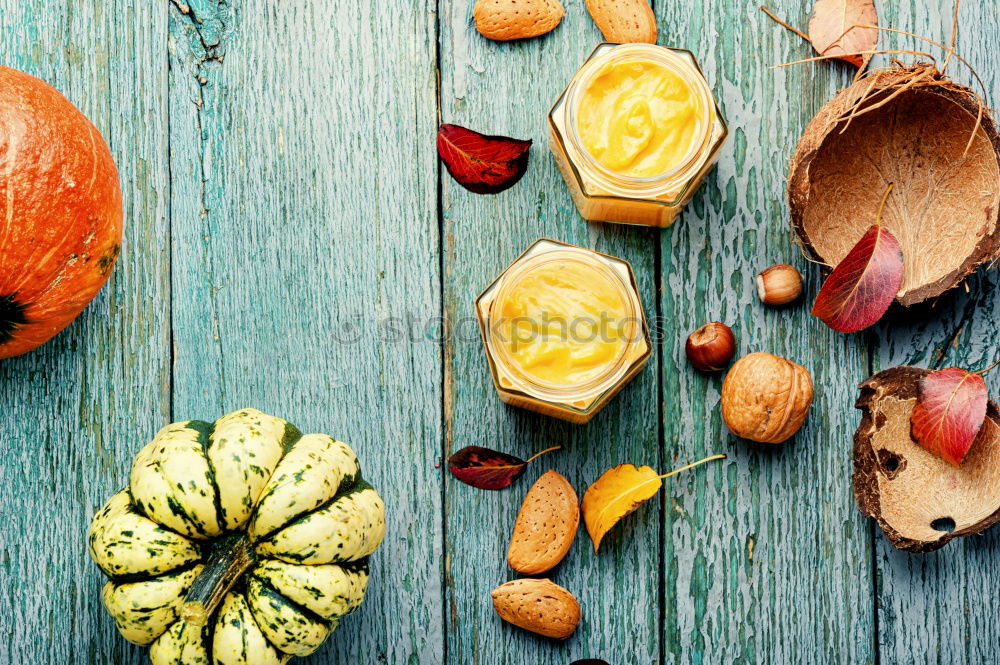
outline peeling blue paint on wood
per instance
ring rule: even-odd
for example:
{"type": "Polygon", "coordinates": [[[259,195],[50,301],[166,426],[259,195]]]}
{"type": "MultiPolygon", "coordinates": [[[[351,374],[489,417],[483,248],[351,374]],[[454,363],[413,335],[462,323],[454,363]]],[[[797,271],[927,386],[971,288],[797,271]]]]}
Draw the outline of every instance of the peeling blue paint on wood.
{"type": "MultiPolygon", "coordinates": [[[[794,262],[806,275],[806,293],[815,293],[821,277],[791,242],[783,193],[787,162],[805,123],[854,72],[840,63],[773,70],[769,65],[811,56],[810,46],[773,23],[751,3],[655,1],[662,43],[690,48],[699,56],[732,128],[731,139],[717,167],[673,228],[662,232],[580,221],[546,147],[545,117],[550,105],[600,38],[581,0],[564,0],[568,15],[551,35],[518,43],[491,43],[475,33],[469,0],[409,0],[391,3],[194,0],[59,2],[0,0],[0,61],[54,83],[94,121],[110,143],[123,177],[127,225],[122,257],[105,291],[66,332],[34,354],[0,363],[0,551],[0,663],[147,663],[146,653],[125,643],[99,605],[100,574],[85,556],[84,531],[95,508],[124,484],[132,456],[164,423],[253,406],[350,441],[389,506],[389,534],[374,563],[368,600],[306,664],[560,664],[591,656],[615,663],[905,663],[917,658],[943,665],[996,662],[998,530],[920,557],[898,552],[856,511],[850,485],[855,385],[873,371],[898,364],[986,366],[996,358],[997,272],[974,275],[969,287],[924,308],[896,311],[872,333],[841,337],[807,316],[807,304],[767,311],[755,301],[753,275],[773,262],[794,262]],[[661,321],[662,345],[643,373],[588,426],[573,426],[507,407],[494,397],[473,315],[472,299],[520,252],[542,235],[614,254],[632,262],[647,314],[661,321]],[[488,591],[512,577],[504,556],[518,505],[529,484],[549,466],[565,474],[580,493],[607,467],[627,462],[667,469],[718,451],[730,459],[669,481],[661,495],[624,521],[595,556],[583,530],[565,562],[550,575],[580,598],[585,620],[572,640],[556,644],[513,629],[494,616],[488,591]],[[720,378],[692,373],[682,351],[687,333],[710,319],[732,322],[742,353],[766,349],[802,363],[816,376],[817,398],[807,427],[784,447],[752,446],[729,435],[718,416],[720,378]],[[518,186],[497,196],[474,196],[455,184],[437,164],[433,138],[438,120],[534,140],[529,172],[518,186]],[[560,443],[510,490],[488,494],[449,480],[441,464],[448,452],[474,443],[525,456],[560,443]],[[439,344],[443,319],[453,334],[439,344]]],[[[1000,17],[992,3],[964,2],[959,45],[995,100],[1000,94],[1000,17]]],[[[882,23],[942,40],[950,34],[950,3],[909,0],[878,4],[882,23]]],[[[808,24],[807,3],[779,0],[770,7],[797,27],[808,24]]],[[[914,44],[884,35],[882,44],[914,44]]],[[[996,395],[1000,377],[985,377],[996,395]]]]}
{"type": "Polygon", "coordinates": [[[85,537],[90,518],[112,493],[124,486],[133,454],[170,416],[170,327],[168,219],[169,202],[168,139],[163,63],[167,29],[166,12],[150,3],[107,2],[96,8],[88,3],[4,3],[0,7],[0,62],[42,78],[57,87],[89,117],[107,139],[121,172],[127,230],[118,266],[100,295],[67,330],[37,352],[0,363],[0,441],[5,452],[0,467],[0,513],[5,517],[0,536],[0,663],[141,663],[147,657],[120,638],[100,604],[101,576],[87,556],[85,537]]]}

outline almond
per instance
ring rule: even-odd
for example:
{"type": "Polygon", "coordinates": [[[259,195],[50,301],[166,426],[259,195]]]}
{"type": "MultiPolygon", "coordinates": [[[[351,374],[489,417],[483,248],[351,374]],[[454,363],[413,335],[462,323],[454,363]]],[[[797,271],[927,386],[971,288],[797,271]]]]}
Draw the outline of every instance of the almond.
{"type": "Polygon", "coordinates": [[[504,584],[494,590],[491,594],[496,612],[504,620],[515,626],[543,636],[558,639],[565,639],[572,635],[580,621],[581,615],[580,605],[570,592],[547,579],[519,579],[504,584]]]}
{"type": "Polygon", "coordinates": [[[472,14],[478,31],[487,38],[500,41],[505,41],[529,38],[545,34],[553,30],[560,22],[566,13],[559,0],[476,0],[472,14]]]}
{"type": "Polygon", "coordinates": [[[573,488],[561,474],[551,470],[541,476],[530,489],[525,497],[516,520],[508,552],[508,563],[512,569],[524,575],[538,575],[549,571],[561,562],[568,552],[575,538],[580,519],[579,500],[573,488]]]}
{"type": "Polygon", "coordinates": [[[656,19],[648,0],[586,0],[586,6],[596,24],[608,42],[621,43],[632,43],[639,42],[655,44],[658,38],[656,19]]]}

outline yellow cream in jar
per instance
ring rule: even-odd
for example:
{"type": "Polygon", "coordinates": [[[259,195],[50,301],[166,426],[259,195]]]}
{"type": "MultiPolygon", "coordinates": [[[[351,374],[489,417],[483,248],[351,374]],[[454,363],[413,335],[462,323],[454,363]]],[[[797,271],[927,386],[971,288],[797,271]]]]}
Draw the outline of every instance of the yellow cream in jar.
{"type": "Polygon", "coordinates": [[[649,178],[663,175],[683,164],[691,150],[707,111],[701,99],[683,79],[663,64],[640,60],[610,63],[592,79],[582,95],[577,112],[577,130],[585,148],[598,163],[615,173],[632,178],[649,178]]]}
{"type": "Polygon", "coordinates": [[[604,272],[583,262],[567,259],[561,259],[544,263],[519,276],[500,296],[500,323],[498,332],[509,357],[525,375],[534,380],[561,386],[579,385],[603,375],[615,367],[625,350],[634,327],[622,289],[604,272]]]}

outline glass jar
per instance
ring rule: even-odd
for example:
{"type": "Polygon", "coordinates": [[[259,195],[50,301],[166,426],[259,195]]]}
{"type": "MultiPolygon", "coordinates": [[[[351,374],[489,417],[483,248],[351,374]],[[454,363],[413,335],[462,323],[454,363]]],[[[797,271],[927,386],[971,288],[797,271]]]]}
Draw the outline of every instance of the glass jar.
{"type": "Polygon", "coordinates": [[[647,323],[630,264],[623,260],[556,241],[541,238],[509,266],[477,299],[475,305],[493,382],[502,402],[576,423],[586,423],[646,365],[652,350],[647,323]]]}
{"type": "Polygon", "coordinates": [[[669,227],[715,162],[728,134],[727,125],[696,59],[690,51],[647,44],[603,44],[598,46],[574,77],[549,113],[550,146],[580,214],[587,220],[659,227],[669,227]],[[634,177],[618,173],[600,163],[584,144],[577,126],[581,100],[592,84],[610,66],[630,62],[651,64],[662,67],[685,83],[699,109],[698,118],[689,149],[678,164],[664,173],[647,177],[634,177]]]}

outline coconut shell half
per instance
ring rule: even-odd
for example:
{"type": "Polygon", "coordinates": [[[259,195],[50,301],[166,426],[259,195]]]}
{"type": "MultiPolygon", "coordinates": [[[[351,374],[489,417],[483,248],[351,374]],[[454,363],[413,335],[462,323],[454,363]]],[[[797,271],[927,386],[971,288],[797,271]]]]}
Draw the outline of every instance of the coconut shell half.
{"type": "Polygon", "coordinates": [[[950,81],[928,64],[874,72],[838,93],[809,123],[794,153],[789,179],[788,196],[793,227],[813,259],[831,268],[838,264],[876,220],[880,201],[890,184],[894,186],[882,215],[882,223],[899,240],[904,256],[904,279],[896,300],[905,307],[934,298],[959,284],[981,264],[996,259],[1000,250],[1000,138],[989,112],[984,108],[977,128],[980,100],[969,90],[950,81]]]}
{"type": "Polygon", "coordinates": [[[864,381],[856,406],[864,413],[854,439],[854,493],[861,511],[876,520],[894,547],[913,552],[929,552],[942,547],[955,537],[980,533],[1000,520],[1000,413],[994,403],[989,403],[985,423],[959,469],[917,445],[910,436],[910,417],[917,399],[919,382],[931,370],[902,366],[883,371],[864,381]]]}

